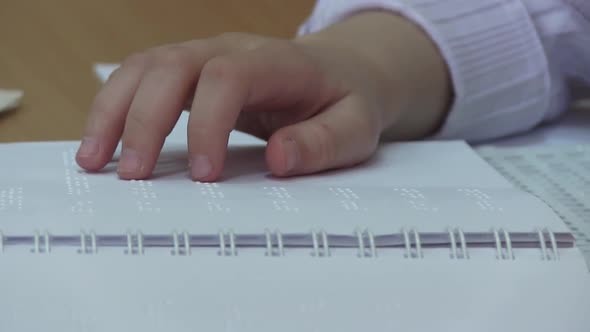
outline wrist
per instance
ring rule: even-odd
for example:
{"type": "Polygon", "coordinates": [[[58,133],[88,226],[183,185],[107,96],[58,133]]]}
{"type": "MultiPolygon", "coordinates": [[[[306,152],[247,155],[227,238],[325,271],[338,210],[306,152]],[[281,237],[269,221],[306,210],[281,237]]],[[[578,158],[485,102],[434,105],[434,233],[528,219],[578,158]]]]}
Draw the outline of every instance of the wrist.
{"type": "Polygon", "coordinates": [[[396,84],[402,90],[406,101],[400,110],[397,118],[383,133],[383,137],[388,140],[412,140],[421,139],[433,135],[442,126],[451,107],[453,96],[453,86],[448,65],[440,51],[429,34],[410,20],[400,15],[394,45],[396,52],[390,56],[396,60],[392,62],[390,70],[396,77],[396,84]]]}
{"type": "Polygon", "coordinates": [[[380,11],[371,11],[359,13],[316,33],[300,37],[295,41],[309,45],[322,45],[326,48],[339,49],[343,52],[334,52],[335,57],[354,57],[356,62],[356,71],[346,67],[340,69],[354,73],[347,79],[353,79],[357,88],[372,90],[363,92],[374,101],[381,118],[382,132],[390,139],[417,139],[430,135],[440,126],[445,117],[451,101],[451,83],[446,64],[442,56],[426,32],[406,18],[392,12],[380,11]]]}

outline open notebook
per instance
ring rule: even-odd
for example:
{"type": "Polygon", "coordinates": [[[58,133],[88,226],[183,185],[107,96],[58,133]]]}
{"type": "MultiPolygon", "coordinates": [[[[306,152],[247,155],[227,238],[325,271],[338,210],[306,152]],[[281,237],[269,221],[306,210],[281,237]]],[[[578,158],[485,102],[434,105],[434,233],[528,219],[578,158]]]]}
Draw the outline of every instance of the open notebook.
{"type": "Polygon", "coordinates": [[[223,181],[212,184],[192,183],[188,178],[183,128],[187,117],[183,116],[176,132],[170,136],[153,178],[145,181],[118,181],[112,164],[99,174],[86,174],[74,163],[75,142],[1,144],[2,171],[0,175],[0,295],[0,331],[58,330],[63,331],[191,331],[198,330],[251,331],[355,331],[368,329],[418,331],[430,330],[481,331],[587,331],[590,327],[590,275],[571,232],[546,204],[514,187],[461,142],[386,144],[370,162],[352,169],[287,180],[274,179],[265,171],[263,143],[244,135],[234,133],[223,181]]]}

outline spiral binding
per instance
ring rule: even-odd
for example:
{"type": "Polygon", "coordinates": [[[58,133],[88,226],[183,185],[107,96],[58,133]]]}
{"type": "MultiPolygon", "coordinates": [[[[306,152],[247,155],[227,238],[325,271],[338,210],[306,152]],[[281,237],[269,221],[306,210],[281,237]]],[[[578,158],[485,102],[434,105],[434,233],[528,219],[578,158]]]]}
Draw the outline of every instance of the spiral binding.
{"type": "Polygon", "coordinates": [[[187,255],[191,255],[191,250],[190,237],[189,233],[185,231],[184,233],[183,231],[184,249],[184,254],[187,255]]]}
{"type": "Polygon", "coordinates": [[[189,233],[185,231],[181,233],[182,237],[182,247],[180,241],[180,235],[175,230],[172,234],[173,244],[173,248],[171,252],[172,255],[179,256],[183,255],[186,256],[191,255],[191,246],[190,237],[189,233]]]}
{"type": "Polygon", "coordinates": [[[318,231],[312,230],[310,232],[312,239],[312,244],[313,250],[311,255],[315,257],[326,257],[330,256],[330,250],[327,233],[323,230],[319,231],[321,239],[321,249],[319,244],[318,235],[318,231]]]}
{"type": "MultiPolygon", "coordinates": [[[[210,246],[215,245],[219,256],[233,257],[238,255],[237,236],[232,229],[224,231],[220,230],[217,234],[217,240],[207,240],[203,243],[195,243],[190,233],[186,231],[180,232],[174,231],[171,235],[171,244],[161,243],[155,246],[171,246],[171,256],[191,256],[193,247],[210,246]]],[[[78,254],[97,254],[101,244],[114,246],[112,241],[124,241],[125,245],[124,253],[130,255],[144,255],[146,247],[146,240],[150,244],[150,237],[146,238],[142,232],[127,231],[123,238],[119,237],[99,237],[94,231],[88,232],[82,230],[79,235],[79,246],[77,250],[78,254]]],[[[398,234],[392,234],[402,241],[393,246],[403,250],[403,257],[410,259],[424,259],[424,244],[421,233],[414,228],[402,228],[398,234]]],[[[381,237],[378,246],[378,238],[368,229],[363,230],[356,228],[349,239],[356,239],[357,258],[375,258],[379,256],[379,250],[392,245],[384,243],[381,237]]],[[[540,228],[530,233],[530,239],[537,239],[541,255],[541,259],[547,261],[556,261],[560,259],[558,242],[555,233],[546,228],[540,228]]],[[[495,228],[491,230],[493,246],[496,259],[502,261],[515,260],[512,235],[505,228],[495,228]]],[[[460,228],[446,228],[449,241],[450,259],[463,260],[470,259],[469,248],[466,233],[460,228]]],[[[332,256],[331,236],[323,229],[317,230],[311,229],[307,239],[299,237],[300,241],[309,241],[312,257],[328,257],[332,256]]],[[[285,256],[285,236],[278,229],[273,231],[264,229],[264,238],[265,256],[274,257],[285,256]]],[[[52,249],[52,236],[46,231],[42,233],[35,231],[32,238],[32,247],[31,252],[37,254],[49,254],[52,249]]],[[[0,231],[0,254],[5,251],[6,247],[15,241],[0,231]]],[[[56,236],[56,243],[66,238],[70,245],[75,239],[56,236]]],[[[29,237],[19,237],[21,241],[31,241],[29,237]]],[[[159,236],[160,240],[166,240],[166,236],[159,236]]],[[[151,245],[154,246],[153,235],[151,245]]],[[[432,244],[432,236],[430,242],[425,242],[432,244]]]]}
{"type": "Polygon", "coordinates": [[[126,234],[126,247],[125,254],[132,255],[144,255],[143,234],[140,232],[136,232],[138,233],[134,234],[130,231],[129,230],[126,234]]]}
{"type": "MultiPolygon", "coordinates": [[[[508,232],[504,229],[491,229],[494,235],[496,247],[496,258],[499,260],[514,260],[515,258],[512,248],[512,241],[508,232]],[[503,237],[503,242],[500,237],[500,232],[503,237]],[[505,246],[502,245],[504,242],[505,246]]],[[[542,247],[546,244],[543,242],[540,247],[542,247]]]]}
{"type": "Polygon", "coordinates": [[[97,252],[97,241],[95,232],[91,232],[90,235],[90,247],[88,247],[88,238],[87,240],[88,235],[83,231],[81,231],[80,238],[80,248],[77,253],[86,254],[96,254],[97,252]]]}
{"type": "Polygon", "coordinates": [[[542,254],[542,259],[547,260],[559,260],[559,253],[558,253],[556,241],[554,233],[549,231],[545,228],[546,229],[538,229],[537,231],[541,248],[542,254]],[[551,253],[549,253],[546,246],[546,242],[544,233],[548,233],[551,245],[551,253]]]}
{"type": "Polygon", "coordinates": [[[467,250],[467,246],[465,236],[463,230],[459,228],[449,229],[448,228],[448,232],[451,246],[451,250],[450,257],[453,259],[469,259],[469,255],[467,250]],[[458,234],[460,243],[460,247],[457,247],[456,238],[456,234],[458,234]],[[460,248],[460,252],[458,249],[460,248]]]}
{"type": "Polygon", "coordinates": [[[48,232],[44,232],[43,237],[43,247],[41,244],[41,236],[38,231],[35,231],[34,236],[34,243],[33,252],[37,254],[44,253],[48,253],[50,252],[51,242],[51,238],[48,232]]]}
{"type": "Polygon", "coordinates": [[[406,252],[404,257],[409,258],[423,258],[420,236],[416,229],[413,228],[408,231],[404,228],[402,231],[404,239],[405,246],[406,252]],[[410,234],[413,234],[413,240],[410,239],[410,234]],[[414,250],[412,250],[412,246],[414,246],[414,250]]]}
{"type": "Polygon", "coordinates": [[[366,233],[369,240],[370,255],[372,255],[369,257],[377,257],[376,246],[374,236],[371,231],[367,230],[366,233]]]}
{"type": "Polygon", "coordinates": [[[265,255],[268,256],[284,256],[284,251],[283,238],[281,232],[277,230],[275,231],[276,247],[274,246],[271,233],[269,229],[265,229],[266,249],[265,255]]]}
{"type": "Polygon", "coordinates": [[[230,230],[227,232],[219,231],[218,236],[219,234],[219,250],[218,255],[221,256],[237,256],[237,253],[235,241],[235,236],[234,231],[230,230]],[[225,242],[229,242],[229,251],[228,249],[225,242]],[[228,240],[230,241],[226,241],[226,238],[230,239],[228,240]]]}

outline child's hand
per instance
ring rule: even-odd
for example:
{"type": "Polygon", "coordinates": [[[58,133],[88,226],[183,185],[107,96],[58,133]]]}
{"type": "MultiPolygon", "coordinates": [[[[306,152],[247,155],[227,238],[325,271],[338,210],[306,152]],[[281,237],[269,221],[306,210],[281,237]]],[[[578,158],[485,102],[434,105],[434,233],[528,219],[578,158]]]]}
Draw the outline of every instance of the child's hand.
{"type": "Polygon", "coordinates": [[[268,140],[266,159],[272,173],[279,176],[306,174],[334,168],[349,166],[364,161],[373,154],[383,130],[395,125],[401,125],[401,138],[416,138],[428,134],[440,119],[441,110],[425,110],[417,116],[420,120],[418,124],[406,111],[421,112],[415,106],[433,108],[434,101],[416,102],[411,87],[419,87],[424,97],[446,95],[444,85],[435,93],[423,92],[438,81],[446,83],[444,65],[440,59],[421,61],[430,54],[415,55],[416,45],[427,44],[431,53],[438,55],[419,30],[401,18],[388,14],[362,14],[321,33],[294,41],[281,40],[243,34],[227,34],[215,38],[159,47],[129,57],[111,77],[96,97],[77,159],[80,166],[89,170],[99,170],[109,162],[120,139],[123,145],[117,173],[123,179],[138,179],[150,177],[166,136],[171,132],[184,106],[190,105],[188,144],[192,178],[202,181],[214,181],[221,176],[229,135],[234,128],[268,140]],[[368,36],[374,23],[382,20],[380,29],[392,29],[389,46],[379,34],[368,36]],[[398,38],[400,27],[415,34],[398,38]],[[415,71],[431,70],[425,81],[415,71]],[[441,66],[434,73],[432,62],[441,66]],[[382,64],[381,59],[389,59],[390,64],[382,64]],[[366,38],[375,38],[370,44],[366,38]]]}

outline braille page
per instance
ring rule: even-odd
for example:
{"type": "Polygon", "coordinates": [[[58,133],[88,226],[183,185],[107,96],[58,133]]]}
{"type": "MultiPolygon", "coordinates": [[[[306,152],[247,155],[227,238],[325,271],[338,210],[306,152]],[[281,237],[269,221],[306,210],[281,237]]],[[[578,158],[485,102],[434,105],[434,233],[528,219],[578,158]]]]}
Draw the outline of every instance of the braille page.
{"type": "Polygon", "coordinates": [[[537,257],[529,259],[520,257],[513,261],[428,259],[412,260],[396,257],[365,259],[346,256],[319,258],[296,256],[276,258],[257,256],[222,257],[206,254],[173,257],[166,255],[134,256],[98,254],[86,255],[59,253],[40,255],[9,253],[0,256],[0,294],[0,331],[28,331],[108,331],[112,332],[211,331],[276,332],[327,331],[355,332],[362,331],[424,331],[491,332],[554,331],[587,332],[590,325],[590,277],[576,251],[563,252],[561,261],[542,261],[537,257]]]}
{"type": "Polygon", "coordinates": [[[190,181],[187,175],[186,146],[169,144],[161,157],[157,170],[149,181],[123,181],[116,178],[114,163],[98,174],[89,174],[80,170],[73,160],[77,143],[62,143],[14,144],[0,146],[0,155],[5,156],[0,174],[0,229],[7,235],[32,235],[34,231],[49,232],[54,235],[76,235],[82,230],[106,234],[124,234],[129,231],[140,231],[146,234],[170,234],[175,231],[187,231],[193,234],[215,234],[221,230],[232,230],[236,233],[263,234],[265,229],[277,229],[284,233],[306,233],[313,229],[321,229],[334,234],[352,234],[356,228],[367,229],[376,234],[398,233],[403,226],[422,232],[446,232],[449,227],[460,227],[466,232],[488,232],[493,228],[504,228],[512,232],[536,232],[537,228],[547,227],[555,233],[568,230],[554,213],[537,199],[513,188],[462,143],[411,143],[385,146],[373,161],[357,168],[286,180],[274,179],[266,172],[262,148],[258,146],[235,146],[231,149],[223,181],[219,183],[203,184],[190,181]]]}

